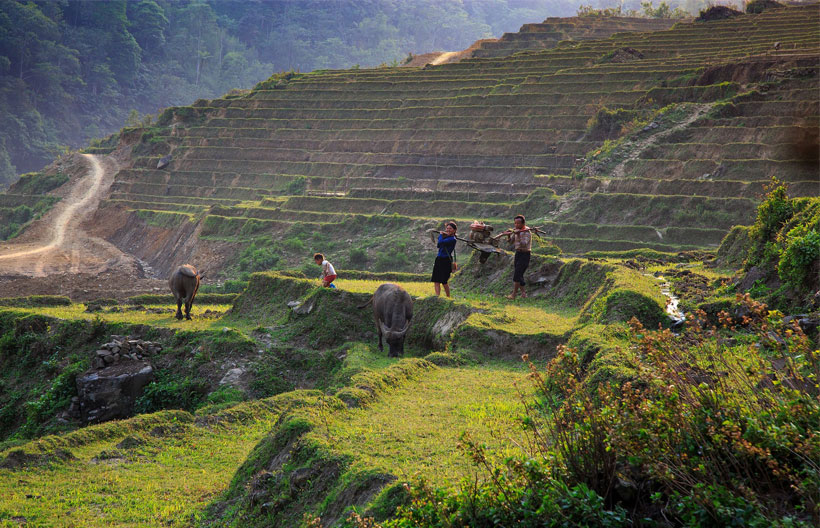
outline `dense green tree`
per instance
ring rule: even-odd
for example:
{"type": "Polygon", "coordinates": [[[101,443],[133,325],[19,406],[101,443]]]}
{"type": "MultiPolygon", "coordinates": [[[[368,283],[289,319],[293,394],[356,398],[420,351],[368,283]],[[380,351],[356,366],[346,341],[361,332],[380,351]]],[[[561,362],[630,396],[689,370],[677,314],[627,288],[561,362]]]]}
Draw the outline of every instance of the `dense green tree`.
{"type": "Polygon", "coordinates": [[[168,26],[169,22],[162,7],[152,0],[144,0],[135,5],[129,16],[129,30],[142,50],[147,53],[160,52],[165,42],[165,33],[168,26]]]}

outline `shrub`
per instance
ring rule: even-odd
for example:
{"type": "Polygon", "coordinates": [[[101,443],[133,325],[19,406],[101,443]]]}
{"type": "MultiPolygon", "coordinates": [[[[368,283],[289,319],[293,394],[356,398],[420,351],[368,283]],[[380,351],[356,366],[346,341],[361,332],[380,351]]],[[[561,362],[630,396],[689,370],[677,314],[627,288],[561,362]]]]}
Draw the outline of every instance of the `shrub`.
{"type": "Polygon", "coordinates": [[[159,371],[155,380],[148,385],[141,396],[135,402],[134,409],[136,413],[148,413],[166,409],[181,409],[189,411],[195,410],[203,401],[208,391],[208,385],[201,381],[196,381],[189,378],[179,379],[169,372],[159,371]]]}
{"type": "Polygon", "coordinates": [[[379,272],[392,271],[407,269],[411,267],[411,263],[407,253],[407,247],[406,242],[393,242],[392,247],[387,247],[384,251],[379,253],[374,264],[374,269],[379,272]]]}
{"type": "Polygon", "coordinates": [[[240,402],[245,399],[244,393],[240,390],[229,385],[224,385],[208,395],[206,399],[207,404],[212,405],[217,405],[229,403],[240,402]]]}
{"type": "Polygon", "coordinates": [[[350,251],[349,256],[349,263],[351,267],[357,267],[366,268],[368,260],[368,256],[366,250],[359,248],[355,248],[350,251]]]}
{"type": "Polygon", "coordinates": [[[818,282],[818,274],[820,274],[820,232],[815,229],[811,229],[804,225],[800,225],[787,233],[785,243],[785,248],[780,255],[777,267],[778,275],[788,285],[798,290],[814,290],[818,282]]]}
{"type": "Polygon", "coordinates": [[[284,189],[284,193],[288,195],[304,195],[308,185],[307,177],[306,179],[304,176],[298,176],[289,182],[284,189]]]}
{"type": "Polygon", "coordinates": [[[303,253],[306,251],[306,247],[304,243],[301,239],[295,237],[291,237],[282,241],[281,245],[285,249],[292,252],[297,253],[303,253]]]}
{"type": "Polygon", "coordinates": [[[239,270],[245,272],[251,272],[275,269],[280,262],[281,258],[277,251],[273,248],[273,243],[269,236],[255,241],[241,251],[238,263],[239,270]]]}
{"type": "Polygon", "coordinates": [[[774,179],[765,200],[760,205],[755,223],[749,230],[750,247],[745,265],[746,270],[758,265],[770,277],[775,274],[786,286],[794,290],[799,298],[815,292],[820,286],[820,200],[816,198],[789,199],[785,186],[774,179]]]}
{"type": "Polygon", "coordinates": [[[700,11],[699,15],[696,19],[696,21],[708,21],[721,20],[743,15],[742,12],[727,6],[717,5],[719,6],[711,6],[704,10],[700,11]]]}
{"type": "Polygon", "coordinates": [[[679,7],[673,8],[666,2],[662,0],[657,7],[654,7],[653,2],[651,0],[647,1],[642,1],[641,5],[644,15],[648,18],[658,18],[662,19],[681,18],[686,18],[690,16],[688,12],[679,7]]]}
{"type": "Polygon", "coordinates": [[[590,137],[598,140],[615,138],[626,132],[626,125],[638,116],[638,112],[620,108],[613,110],[603,107],[587,122],[587,131],[590,137]]]}
{"type": "Polygon", "coordinates": [[[779,8],[784,6],[778,2],[774,0],[752,0],[746,4],[746,8],[745,10],[747,14],[758,14],[768,9],[775,8],[779,8]]]}
{"type": "Polygon", "coordinates": [[[29,173],[21,175],[19,179],[8,191],[12,193],[21,194],[42,195],[62,185],[69,180],[68,176],[58,172],[54,174],[34,173],[29,173]]]}

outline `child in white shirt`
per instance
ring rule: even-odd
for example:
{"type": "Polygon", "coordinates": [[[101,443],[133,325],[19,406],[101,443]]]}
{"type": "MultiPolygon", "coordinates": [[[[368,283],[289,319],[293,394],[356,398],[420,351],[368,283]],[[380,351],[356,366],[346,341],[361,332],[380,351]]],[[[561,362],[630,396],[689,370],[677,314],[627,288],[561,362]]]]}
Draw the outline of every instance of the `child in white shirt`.
{"type": "Polygon", "coordinates": [[[331,283],[337,278],[335,269],[329,261],[325,259],[324,255],[320,253],[316,253],[314,256],[314,260],[316,264],[322,267],[322,282],[323,287],[335,288],[336,286],[331,283]]]}

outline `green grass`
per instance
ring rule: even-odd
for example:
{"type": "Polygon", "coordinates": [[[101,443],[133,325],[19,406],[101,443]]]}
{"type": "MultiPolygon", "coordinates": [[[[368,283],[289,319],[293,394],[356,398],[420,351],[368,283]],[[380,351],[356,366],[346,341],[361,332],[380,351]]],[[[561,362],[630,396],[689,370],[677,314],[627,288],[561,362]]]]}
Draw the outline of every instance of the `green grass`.
{"type": "MultiPolygon", "coordinates": [[[[326,428],[317,427],[309,434],[318,441],[331,443],[342,453],[354,458],[353,468],[385,471],[404,480],[422,477],[442,485],[455,485],[462,478],[470,475],[472,466],[467,456],[456,448],[461,434],[466,432],[476,441],[485,443],[500,455],[512,454],[518,450],[507,440],[520,425],[519,419],[524,409],[514,384],[527,374],[522,363],[521,368],[503,365],[455,369],[451,368],[435,369],[419,379],[392,391],[368,407],[335,414],[326,428]]],[[[529,392],[528,384],[522,383],[522,390],[529,392]]]]}
{"type": "MultiPolygon", "coordinates": [[[[123,422],[115,422],[92,427],[68,435],[56,443],[81,443],[70,450],[74,458],[64,462],[12,470],[0,468],[0,526],[15,526],[14,517],[24,517],[31,526],[184,526],[226,487],[231,477],[253,447],[275,423],[278,413],[271,404],[251,401],[222,414],[230,419],[213,419],[206,426],[195,423],[193,415],[179,411],[166,411],[123,422]],[[116,447],[125,438],[137,439],[133,448],[116,447]]],[[[33,442],[22,447],[27,452],[39,452],[38,445],[50,445],[47,437],[44,442],[33,442]]]]}
{"type": "MultiPolygon", "coordinates": [[[[506,301],[503,297],[470,292],[462,292],[452,287],[453,302],[478,310],[469,316],[466,323],[477,328],[496,330],[518,335],[532,335],[547,332],[555,334],[562,334],[571,330],[578,318],[578,311],[570,308],[557,308],[541,299],[520,300],[516,303],[506,301]]],[[[367,280],[349,280],[337,279],[336,284],[339,289],[361,293],[372,293],[384,282],[367,280]]],[[[424,298],[434,294],[432,284],[428,282],[396,282],[414,297],[424,298]]]]}
{"type": "Polygon", "coordinates": [[[546,333],[560,335],[570,331],[577,324],[578,312],[571,309],[546,307],[539,303],[531,301],[525,303],[520,301],[516,305],[499,302],[484,301],[470,303],[483,311],[471,314],[467,320],[467,324],[482,329],[502,331],[515,335],[533,335],[546,333]]]}
{"type": "Polygon", "coordinates": [[[117,323],[142,324],[179,330],[201,330],[220,329],[225,325],[220,323],[220,319],[231,306],[224,304],[207,304],[201,305],[195,302],[191,311],[192,321],[178,321],[175,317],[176,305],[167,304],[159,305],[143,305],[144,310],[134,309],[127,307],[113,307],[122,311],[109,311],[112,307],[103,307],[102,311],[87,312],[85,304],[73,304],[66,306],[32,307],[18,307],[0,310],[4,312],[13,311],[22,314],[35,314],[67,320],[86,320],[93,321],[98,318],[104,322],[117,323]],[[149,309],[165,310],[165,313],[148,313],[149,309]],[[210,309],[211,314],[205,314],[210,309]]]}

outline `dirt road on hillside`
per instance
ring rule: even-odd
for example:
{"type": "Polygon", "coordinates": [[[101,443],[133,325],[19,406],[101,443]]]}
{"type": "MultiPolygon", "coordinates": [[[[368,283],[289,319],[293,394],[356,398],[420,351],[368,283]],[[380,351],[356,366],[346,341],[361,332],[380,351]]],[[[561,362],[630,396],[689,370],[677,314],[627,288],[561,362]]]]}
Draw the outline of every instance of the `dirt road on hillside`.
{"type": "Polygon", "coordinates": [[[461,52],[444,52],[432,61],[429,63],[432,65],[439,65],[444,63],[456,55],[461,52]]]}
{"type": "Polygon", "coordinates": [[[17,239],[0,244],[0,297],[39,294],[60,294],[83,298],[108,295],[120,298],[125,293],[150,290],[157,286],[156,281],[141,281],[141,269],[135,258],[123,252],[104,239],[89,235],[83,227],[91,217],[110,187],[119,166],[113,158],[83,154],[82,162],[89,166],[85,174],[68,182],[61,201],[45,215],[36,221],[17,239]]]}

